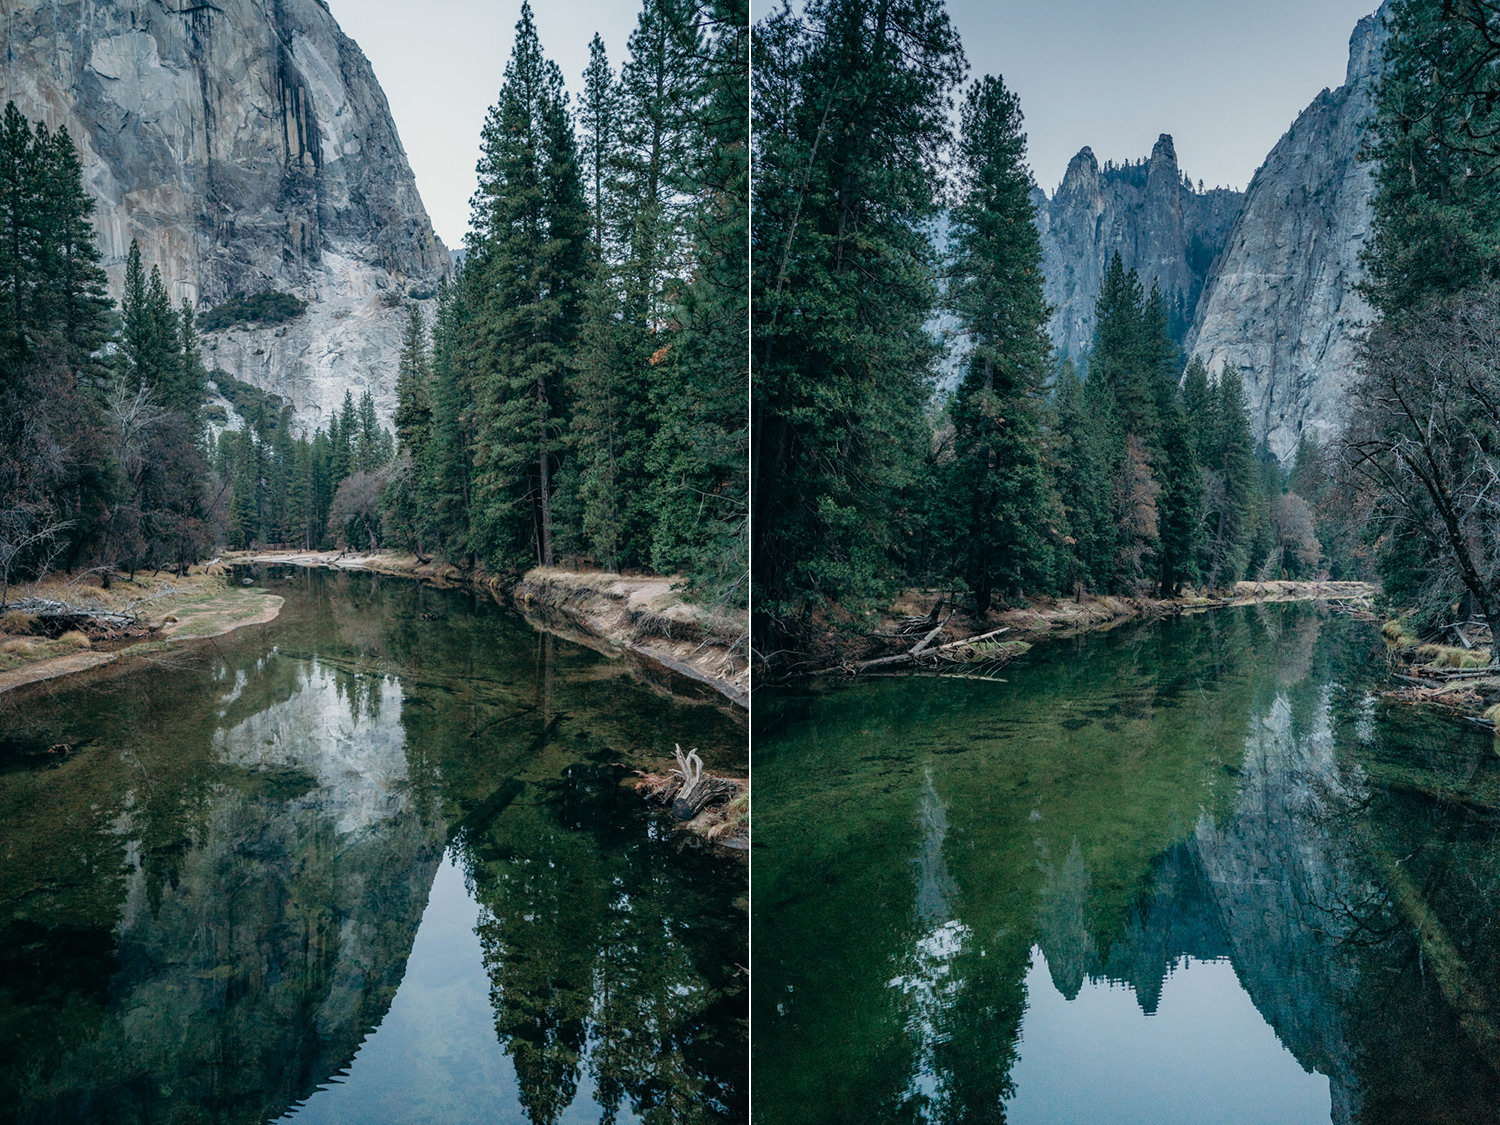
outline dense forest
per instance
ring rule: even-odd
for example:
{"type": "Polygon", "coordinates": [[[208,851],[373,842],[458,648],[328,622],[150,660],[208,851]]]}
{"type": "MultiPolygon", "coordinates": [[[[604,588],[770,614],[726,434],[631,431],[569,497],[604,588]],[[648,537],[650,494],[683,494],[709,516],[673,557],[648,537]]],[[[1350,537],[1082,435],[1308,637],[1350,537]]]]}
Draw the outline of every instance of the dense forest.
{"type": "Polygon", "coordinates": [[[181,569],[226,546],[397,547],[501,576],[560,561],[684,573],[698,596],[743,605],[748,598],[747,349],[749,31],[744,0],[646,0],[618,73],[596,35],[576,115],[524,4],[499,97],[486,120],[466,260],[438,294],[430,325],[414,302],[398,371],[394,433],[383,428],[371,396],[349,394],[326,428],[301,434],[290,407],[202,363],[198,327],[267,314],[260,294],[240,295],[218,308],[172,307],[166,280],[133,244],[118,309],[108,298],[77,155],[65,129],[53,133],[8,106],[0,135],[0,584],[86,567],[108,577],[144,567],[181,569]],[[242,425],[207,404],[211,388],[232,401],[242,425]]]}
{"type": "Polygon", "coordinates": [[[1045,331],[1048,318],[1019,101],[998,76],[969,83],[963,49],[940,0],[812,0],[798,12],[787,8],[756,25],[753,285],[755,612],[761,657],[798,650],[834,605],[855,617],[903,586],[940,587],[978,613],[1025,595],[1090,591],[1172,595],[1191,585],[1225,586],[1244,578],[1299,577],[1350,568],[1356,555],[1343,540],[1320,541],[1313,506],[1321,487],[1311,447],[1285,468],[1253,441],[1238,375],[1186,367],[1173,333],[1174,310],[1115,257],[1100,290],[1095,340],[1081,371],[1057,360],[1045,331]],[[939,347],[930,326],[940,312],[957,320],[963,360],[961,380],[949,395],[934,390],[939,347]],[[938,246],[933,233],[946,212],[949,244],[938,246]]]}
{"type": "Polygon", "coordinates": [[[1340,499],[1354,522],[1368,524],[1385,590],[1395,604],[1415,607],[1415,620],[1427,633],[1469,643],[1462,629],[1475,618],[1500,641],[1500,422],[1500,91],[1500,12],[1484,0],[1458,0],[1440,5],[1402,0],[1391,10],[1383,78],[1365,155],[1376,162],[1377,188],[1373,234],[1365,249],[1366,292],[1379,317],[1365,342],[1360,385],[1351,389],[1356,408],[1335,462],[1340,499]]]}

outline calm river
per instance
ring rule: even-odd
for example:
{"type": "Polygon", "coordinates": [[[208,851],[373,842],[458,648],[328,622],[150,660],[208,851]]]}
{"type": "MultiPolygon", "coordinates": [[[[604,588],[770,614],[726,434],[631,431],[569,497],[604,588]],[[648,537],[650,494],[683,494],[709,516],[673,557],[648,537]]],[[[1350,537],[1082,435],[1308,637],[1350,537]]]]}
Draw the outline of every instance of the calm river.
{"type": "Polygon", "coordinates": [[[1491,734],[1379,700],[1385,661],[1374,626],[1302,606],[1221,612],[1040,646],[1001,673],[1008,683],[895,677],[757,697],[753,1113],[757,1122],[1276,1122],[1465,1122],[1493,1120],[1500,1096],[1500,765],[1491,734]]]}
{"type": "Polygon", "coordinates": [[[486,600],[371,576],[291,570],[261,572],[261,583],[287,599],[280,619],[201,646],[169,650],[147,666],[0,697],[0,1120],[26,1122],[457,1122],[743,1121],[747,1112],[745,861],[684,845],[622,785],[628,766],[670,755],[673,742],[698,746],[710,768],[744,768],[746,731],[716,708],[658,697],[597,654],[542,634],[486,600]]]}

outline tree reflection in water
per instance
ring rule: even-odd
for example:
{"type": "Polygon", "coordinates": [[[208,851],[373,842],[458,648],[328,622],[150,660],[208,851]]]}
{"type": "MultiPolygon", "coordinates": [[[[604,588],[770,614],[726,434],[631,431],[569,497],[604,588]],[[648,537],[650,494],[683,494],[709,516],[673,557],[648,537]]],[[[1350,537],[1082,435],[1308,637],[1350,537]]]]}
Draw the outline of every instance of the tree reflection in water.
{"type": "MultiPolygon", "coordinates": [[[[655,698],[594,654],[546,638],[485,602],[400,583],[306,571],[265,575],[289,601],[277,624],[131,676],[0,700],[0,1107],[0,1118],[23,1121],[268,1120],[328,1085],[318,1104],[338,1120],[339,1077],[375,1038],[397,993],[444,849],[452,846],[467,877],[495,1017],[482,1042],[441,1044],[445,1066],[503,1047],[513,1062],[519,1098],[499,1118],[551,1123],[595,1100],[594,1119],[735,1120],[745,1117],[743,864],[680,847],[657,831],[622,784],[626,760],[682,730],[727,766],[742,764],[744,732],[712,707],[655,698]],[[77,748],[59,762],[44,751],[61,742],[77,748]]],[[[407,1092],[449,1121],[475,1111],[445,1101],[440,1067],[410,1067],[433,1087],[407,1092]]]]}
{"type": "MultiPolygon", "coordinates": [[[[1016,1097],[1015,1075],[1038,1066],[1108,1067],[1108,1059],[1026,1057],[1027,974],[1036,950],[1063,998],[1101,984],[1129,987],[1143,1015],[1158,1011],[1167,977],[1187,962],[1228,959],[1241,986],[1298,1068],[1327,1075],[1330,1119],[1359,1122],[1485,1120],[1500,1094],[1500,767],[1488,737],[1372,697],[1383,667],[1372,628],[1303,607],[1263,609],[1164,623],[1042,648],[1007,670],[1008,685],[906,679],[760,701],[757,738],[756,992],[756,1064],[758,1121],[801,1120],[1002,1121],[1016,1097]]],[[[1164,1107],[1141,1101],[1150,1083],[1121,1082],[1088,1110],[1096,1119],[1163,1120],[1164,1107]]],[[[1222,1074],[1216,1088],[1224,1103],[1271,1111],[1276,1091],[1222,1074]]],[[[1206,1031],[1215,1027],[1212,1009],[1196,1013],[1206,1031]]]]}

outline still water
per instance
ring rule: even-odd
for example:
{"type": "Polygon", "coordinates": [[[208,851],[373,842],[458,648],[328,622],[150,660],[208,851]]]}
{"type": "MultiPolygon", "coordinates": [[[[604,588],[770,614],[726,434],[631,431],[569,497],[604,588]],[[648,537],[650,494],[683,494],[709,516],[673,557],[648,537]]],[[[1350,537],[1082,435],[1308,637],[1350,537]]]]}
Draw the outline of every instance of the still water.
{"type": "Polygon", "coordinates": [[[287,599],[278,621],[90,679],[0,697],[0,1120],[30,1122],[589,1122],[744,1121],[747,1083],[745,862],[684,845],[623,786],[629,766],[670,755],[672,741],[698,746],[710,768],[744,768],[745,730],[714,706],[655,695],[598,655],[541,633],[486,600],[371,576],[291,570],[260,572],[261,583],[287,599]]]}
{"type": "Polygon", "coordinates": [[[754,1119],[759,1122],[1464,1122],[1494,1120],[1500,1092],[1500,767],[1491,734],[1380,700],[1385,658],[1373,625],[1296,606],[1230,610],[1041,646],[1005,670],[1006,683],[900,677],[760,695],[756,715],[754,1119]]]}

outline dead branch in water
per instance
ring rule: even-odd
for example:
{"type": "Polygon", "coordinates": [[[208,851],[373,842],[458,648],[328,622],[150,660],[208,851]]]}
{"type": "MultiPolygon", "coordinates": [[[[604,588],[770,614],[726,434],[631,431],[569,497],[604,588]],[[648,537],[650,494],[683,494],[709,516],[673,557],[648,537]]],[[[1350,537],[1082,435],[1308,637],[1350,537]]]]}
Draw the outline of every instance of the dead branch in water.
{"type": "Polygon", "coordinates": [[[679,744],[675,746],[675,753],[678,767],[672,770],[665,781],[654,786],[647,794],[649,799],[671,808],[675,817],[682,821],[693,820],[706,806],[729,802],[741,793],[741,786],[733,780],[706,774],[696,748],[684,754],[679,744]]]}

